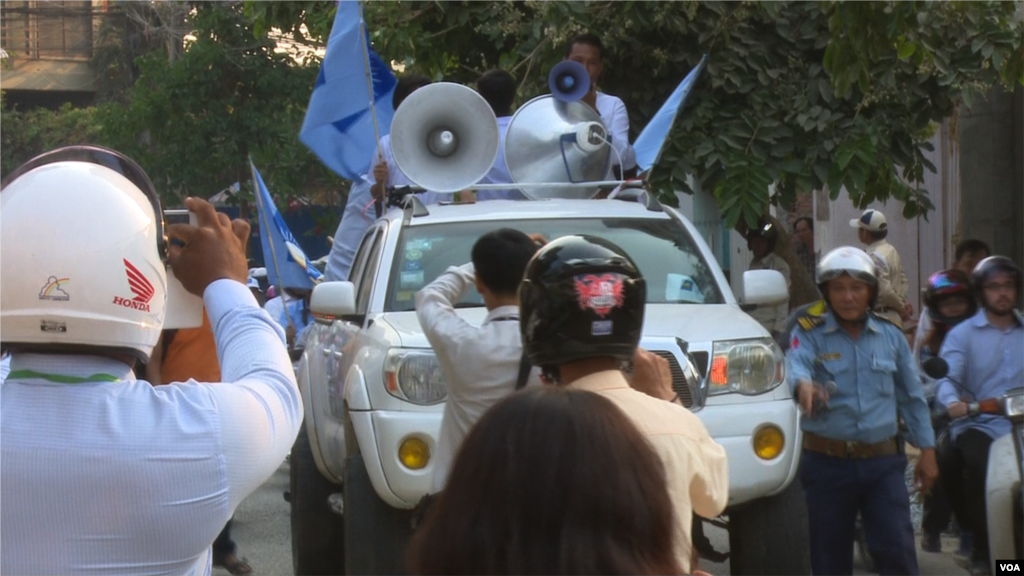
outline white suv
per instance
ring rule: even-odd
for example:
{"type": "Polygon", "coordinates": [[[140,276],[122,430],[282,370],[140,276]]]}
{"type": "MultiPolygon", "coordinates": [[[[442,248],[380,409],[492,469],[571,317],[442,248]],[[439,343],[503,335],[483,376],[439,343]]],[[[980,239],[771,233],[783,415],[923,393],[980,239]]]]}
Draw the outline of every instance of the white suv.
{"type": "MultiPolygon", "coordinates": [[[[595,200],[491,201],[477,204],[424,206],[416,201],[390,211],[368,230],[356,255],[349,282],[322,283],[315,288],[311,306],[318,320],[308,336],[298,378],[305,408],[305,425],[291,457],[292,538],[296,574],[401,572],[402,552],[411,533],[412,510],[429,489],[446,391],[444,377],[414,313],[414,293],[452,266],[467,263],[476,238],[493,229],[509,227],[551,238],[578,232],[609,239],[629,253],[646,279],[648,299],[641,345],[669,360],[676,390],[729,455],[730,500],[726,514],[712,522],[729,528],[732,573],[808,573],[806,512],[796,475],[801,441],[797,408],[786,385],[782,351],[759,324],[741,310],[709,248],[686,217],[641,195],[641,201],[595,200]]],[[[745,274],[745,303],[773,304],[787,297],[783,276],[771,270],[745,274]]],[[[487,313],[475,291],[456,307],[469,322],[481,322],[487,313]]]]}

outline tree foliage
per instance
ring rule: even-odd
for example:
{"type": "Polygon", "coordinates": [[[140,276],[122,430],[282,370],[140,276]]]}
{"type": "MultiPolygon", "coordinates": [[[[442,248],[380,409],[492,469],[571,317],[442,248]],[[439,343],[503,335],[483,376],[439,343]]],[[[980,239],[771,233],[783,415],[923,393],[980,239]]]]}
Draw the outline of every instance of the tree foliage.
{"type": "MultiPolygon", "coordinates": [[[[1014,2],[711,2],[665,3],[596,1],[586,2],[528,1],[495,3],[410,1],[366,3],[365,16],[376,49],[386,58],[439,79],[469,83],[489,68],[502,66],[520,79],[520,102],[545,91],[546,73],[562,56],[566,40],[588,30],[602,36],[606,49],[603,90],[621,96],[629,110],[634,136],[705,52],[711,63],[690,98],[651,177],[662,198],[671,201],[675,188],[691,192],[688,175],[714,194],[730,228],[742,218],[751,223],[771,204],[790,205],[798,192],[827,188],[834,199],[844,188],[857,206],[891,198],[903,203],[906,218],[927,213],[932,205],[922,184],[924,170],[935,170],[926,157],[935,123],[955,113],[959,103],[970,105],[995,84],[1024,84],[1022,29],[1014,2]]],[[[323,45],[328,37],[334,9],[332,2],[248,2],[247,9],[261,27],[280,27],[300,40],[323,45]]]]}
{"type": "Polygon", "coordinates": [[[250,20],[242,14],[239,4],[200,3],[189,17],[191,35],[179,60],[170,63],[162,52],[151,52],[137,60],[141,74],[129,94],[130,106],[119,120],[108,127],[108,134],[122,149],[131,150],[153,179],[181,198],[184,194],[213,193],[237,181],[245,185],[250,181],[248,158],[250,154],[276,191],[308,194],[311,188],[333,186],[338,183],[296,139],[318,68],[314,65],[301,65],[288,54],[275,51],[275,43],[265,35],[255,36],[250,20]]]}

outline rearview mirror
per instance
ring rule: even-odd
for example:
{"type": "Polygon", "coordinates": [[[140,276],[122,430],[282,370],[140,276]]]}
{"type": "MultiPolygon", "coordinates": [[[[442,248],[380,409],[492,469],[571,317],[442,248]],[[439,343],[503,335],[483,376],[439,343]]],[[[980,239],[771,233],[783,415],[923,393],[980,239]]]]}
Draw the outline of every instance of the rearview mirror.
{"type": "Polygon", "coordinates": [[[927,360],[922,364],[922,368],[926,375],[936,380],[939,380],[947,376],[949,369],[948,363],[940,357],[934,357],[927,360]]]}
{"type": "Polygon", "coordinates": [[[780,272],[773,270],[750,270],[743,273],[743,305],[777,305],[789,301],[788,290],[784,276],[780,272]]]}
{"type": "Polygon", "coordinates": [[[314,287],[310,302],[310,308],[314,316],[319,320],[331,321],[349,315],[355,314],[356,310],[355,292],[353,283],[346,281],[333,281],[329,282],[321,282],[314,287]]]}

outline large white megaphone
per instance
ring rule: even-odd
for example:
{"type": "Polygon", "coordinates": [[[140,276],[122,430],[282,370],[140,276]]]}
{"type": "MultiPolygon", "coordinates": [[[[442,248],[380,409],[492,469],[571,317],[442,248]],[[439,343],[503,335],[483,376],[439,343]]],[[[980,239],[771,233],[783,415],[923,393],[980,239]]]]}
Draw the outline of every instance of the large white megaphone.
{"type": "Polygon", "coordinates": [[[427,190],[446,193],[461,191],[480,181],[490,170],[497,156],[500,139],[500,134],[496,118],[488,103],[474,90],[455,83],[434,83],[418,89],[405,99],[394,115],[390,135],[392,152],[399,169],[417,185],[427,190]]]}
{"type": "MultiPolygon", "coordinates": [[[[608,133],[598,114],[587,105],[579,101],[565,102],[548,95],[535,98],[516,111],[507,128],[504,149],[506,164],[513,181],[517,183],[583,183],[601,181],[608,175],[611,150],[608,133]]],[[[586,199],[595,196],[601,187],[584,185],[569,187],[523,187],[521,192],[533,199],[562,198],[586,199]]]]}

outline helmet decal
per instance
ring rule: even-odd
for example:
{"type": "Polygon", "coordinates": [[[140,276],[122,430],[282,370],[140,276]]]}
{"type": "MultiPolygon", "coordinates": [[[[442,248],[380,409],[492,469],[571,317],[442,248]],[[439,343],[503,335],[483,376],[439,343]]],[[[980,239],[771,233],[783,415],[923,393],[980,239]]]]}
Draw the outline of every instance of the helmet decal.
{"type": "Polygon", "coordinates": [[[123,259],[129,288],[134,295],[131,299],[115,296],[113,304],[149,313],[150,309],[149,303],[155,293],[155,289],[148,279],[133,265],[127,259],[123,259]]]}
{"type": "Polygon", "coordinates": [[[39,300],[70,301],[70,296],[66,289],[71,280],[67,277],[61,278],[51,275],[41,289],[39,295],[39,300]]]}
{"type": "Polygon", "coordinates": [[[612,309],[620,306],[624,303],[623,288],[623,275],[614,273],[590,274],[578,275],[574,277],[574,285],[579,306],[583,310],[591,309],[601,318],[605,318],[612,309]]]}

